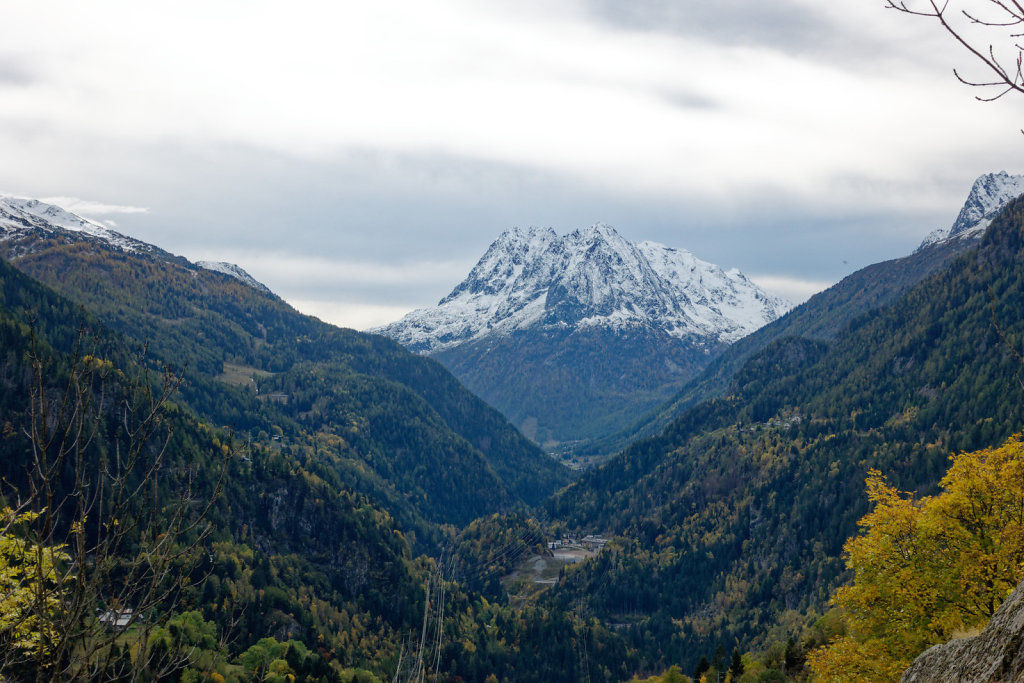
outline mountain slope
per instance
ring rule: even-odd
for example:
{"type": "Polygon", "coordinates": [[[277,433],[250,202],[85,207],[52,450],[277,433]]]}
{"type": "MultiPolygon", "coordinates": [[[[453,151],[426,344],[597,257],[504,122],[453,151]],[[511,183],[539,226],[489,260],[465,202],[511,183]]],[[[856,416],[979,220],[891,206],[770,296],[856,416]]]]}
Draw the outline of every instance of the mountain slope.
{"type": "Polygon", "coordinates": [[[258,281],[243,269],[235,264],[224,262],[198,261],[195,265],[208,270],[219,272],[237,279],[247,285],[253,288],[266,293],[272,292],[263,284],[258,281]]]}
{"type": "Polygon", "coordinates": [[[934,231],[913,254],[865,267],[730,346],[668,402],[620,432],[586,447],[597,453],[618,451],[636,438],[656,435],[688,408],[702,401],[724,395],[732,378],[748,359],[775,341],[790,335],[821,340],[832,340],[853,320],[888,303],[963,252],[976,246],[996,212],[1024,191],[1024,177],[1000,173],[983,175],[976,179],[966,201],[951,228],[934,231]]]}
{"type": "Polygon", "coordinates": [[[41,239],[58,238],[62,235],[73,235],[77,241],[108,245],[129,253],[148,254],[172,261],[184,262],[184,260],[153,246],[118,233],[98,223],[81,217],[57,206],[34,199],[0,196],[0,241],[19,244],[23,250],[31,249],[31,242],[41,239]],[[24,238],[29,238],[29,242],[24,242],[24,238]]]}
{"type": "Polygon", "coordinates": [[[412,355],[388,339],[333,327],[299,314],[275,296],[229,275],[203,268],[139,242],[45,222],[45,216],[59,213],[35,203],[28,219],[20,215],[13,229],[5,222],[0,244],[14,265],[92,311],[101,321],[128,337],[147,342],[152,356],[185,370],[188,381],[182,396],[193,409],[244,434],[279,434],[285,443],[323,449],[321,434],[337,437],[322,455],[332,460],[351,486],[374,497],[424,540],[435,534],[431,523],[464,523],[480,515],[539,500],[567,480],[565,472],[506,423],[498,413],[475,398],[434,361],[412,355]],[[224,379],[243,385],[241,389],[225,386],[224,379]]]}
{"type": "MultiPolygon", "coordinates": [[[[232,450],[230,434],[174,401],[166,405],[149,446],[168,439],[159,479],[161,503],[174,511],[182,472],[188,472],[190,498],[197,502],[214,501],[206,520],[213,526],[200,564],[175,609],[196,611],[231,639],[229,659],[265,637],[287,635],[311,648],[321,647],[333,665],[382,667],[384,659],[397,654],[396,632],[415,628],[423,578],[412,562],[411,549],[392,517],[371,499],[346,486],[327,460],[314,458],[298,442],[285,449],[259,439],[234,444],[235,457],[224,460],[224,454],[232,450]],[[221,496],[214,495],[219,480],[224,487],[221,496]]],[[[88,312],[0,259],[0,454],[0,474],[6,501],[17,490],[26,499],[32,418],[30,395],[39,385],[46,393],[61,396],[69,381],[69,370],[84,353],[105,360],[111,370],[102,384],[106,404],[93,395],[93,406],[107,405],[92,413],[97,435],[81,441],[75,457],[81,457],[87,481],[95,483],[97,464],[126,441],[123,411],[147,407],[131,400],[130,381],[149,368],[159,377],[159,364],[151,357],[139,357],[135,343],[103,325],[88,312]],[[42,374],[36,377],[32,357],[41,358],[42,374]]],[[[89,522],[103,523],[101,506],[90,508],[89,522]]],[[[175,615],[160,613],[146,616],[160,623],[175,615]]],[[[99,587],[100,594],[116,593],[121,587],[99,587]]],[[[59,507],[61,514],[74,513],[74,504],[59,507]]],[[[58,485],[58,497],[71,491],[58,485]]],[[[231,390],[219,394],[230,402],[231,390]]],[[[99,382],[88,384],[99,394],[99,382]]]]}
{"type": "Polygon", "coordinates": [[[508,230],[491,245],[466,279],[435,307],[418,310],[379,331],[413,349],[434,356],[484,399],[500,409],[533,438],[549,447],[613,432],[645,409],[654,406],[708,362],[721,348],[776,317],[788,307],[786,303],[763,292],[737,271],[727,272],[688,253],[651,242],[632,244],[606,225],[597,225],[560,237],[551,229],[508,230]]]}
{"type": "Polygon", "coordinates": [[[886,306],[858,318],[829,343],[792,337],[779,339],[748,360],[734,378],[725,397],[690,407],[659,436],[638,442],[603,467],[587,473],[548,504],[549,514],[581,528],[602,529],[624,537],[622,547],[569,575],[551,596],[553,606],[563,607],[581,601],[603,620],[636,624],[623,632],[643,650],[645,633],[666,634],[660,653],[645,652],[668,663],[693,660],[696,653],[739,640],[757,644],[773,626],[823,610],[831,591],[843,577],[842,545],[868,507],[862,484],[869,467],[881,469],[899,489],[928,494],[943,473],[950,452],[995,445],[1024,425],[1020,362],[1003,337],[1019,351],[1024,328],[1019,312],[1024,305],[1024,200],[1018,198],[994,218],[980,246],[961,255],[886,306]]]}

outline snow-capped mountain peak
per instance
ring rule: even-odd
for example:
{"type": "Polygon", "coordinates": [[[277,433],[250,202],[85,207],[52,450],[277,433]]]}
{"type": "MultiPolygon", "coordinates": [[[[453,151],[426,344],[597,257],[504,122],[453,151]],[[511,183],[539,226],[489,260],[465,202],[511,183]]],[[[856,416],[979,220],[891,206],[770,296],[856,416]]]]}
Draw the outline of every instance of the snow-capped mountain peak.
{"type": "Polygon", "coordinates": [[[1024,175],[1010,175],[1004,171],[997,173],[981,175],[974,183],[967,199],[949,233],[951,237],[975,229],[980,222],[991,216],[1011,200],[1024,193],[1024,175]]]}
{"type": "Polygon", "coordinates": [[[432,352],[493,334],[501,335],[525,328],[643,327],[660,329],[674,337],[706,340],[710,343],[732,342],[784,313],[791,304],[760,289],[735,270],[727,271],[696,258],[690,252],[651,242],[631,243],[610,226],[600,223],[559,236],[550,228],[513,228],[498,236],[466,278],[434,307],[414,311],[398,322],[376,330],[422,352],[432,352]]]}
{"type": "Polygon", "coordinates": [[[947,230],[939,229],[929,234],[919,247],[918,251],[933,244],[955,239],[968,239],[979,237],[989,225],[994,215],[1007,203],[1024,193],[1024,175],[1011,175],[1004,171],[996,173],[984,174],[976,179],[966,201],[951,228],[947,230]]]}

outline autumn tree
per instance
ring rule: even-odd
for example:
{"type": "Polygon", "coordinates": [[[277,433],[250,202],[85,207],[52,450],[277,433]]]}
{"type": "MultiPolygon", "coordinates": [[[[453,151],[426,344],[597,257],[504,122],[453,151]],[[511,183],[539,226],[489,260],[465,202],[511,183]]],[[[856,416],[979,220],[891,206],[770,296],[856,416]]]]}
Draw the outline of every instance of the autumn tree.
{"type": "Polygon", "coordinates": [[[55,613],[60,609],[64,577],[58,568],[71,559],[62,547],[37,547],[28,539],[24,529],[38,519],[38,514],[31,512],[16,513],[10,508],[4,508],[0,513],[0,651],[5,652],[5,669],[22,668],[37,659],[52,656],[51,645],[52,639],[47,632],[54,620],[55,613]],[[46,596],[45,602],[40,603],[37,597],[41,594],[46,596]]]}
{"type": "Polygon", "coordinates": [[[867,492],[873,508],[859,523],[862,533],[848,541],[844,547],[847,565],[855,574],[854,584],[838,589],[833,601],[845,611],[850,633],[811,653],[807,661],[816,675],[823,680],[893,680],[924,648],[947,640],[958,630],[982,627],[1024,576],[1024,437],[1018,434],[999,447],[953,456],[950,469],[940,482],[943,492],[933,497],[916,498],[889,485],[881,473],[872,469],[867,479],[867,492]]]}

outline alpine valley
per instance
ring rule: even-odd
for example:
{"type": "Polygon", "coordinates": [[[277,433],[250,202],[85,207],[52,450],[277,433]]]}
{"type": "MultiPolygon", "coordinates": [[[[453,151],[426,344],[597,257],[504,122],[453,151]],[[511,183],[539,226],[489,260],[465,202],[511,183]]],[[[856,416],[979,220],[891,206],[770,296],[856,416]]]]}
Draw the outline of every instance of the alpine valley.
{"type": "Polygon", "coordinates": [[[620,431],[662,403],[697,374],[728,345],[778,317],[791,305],[759,288],[736,270],[725,271],[686,252],[651,242],[630,243],[609,226],[600,224],[559,237],[552,229],[512,229],[499,236],[464,280],[435,307],[417,310],[378,331],[413,350],[437,358],[470,389],[503,412],[522,432],[551,451],[571,452],[584,443],[620,431]]]}
{"type": "MultiPolygon", "coordinates": [[[[952,229],[929,237],[915,253],[861,270],[792,310],[742,277],[660,244],[631,244],[603,224],[560,237],[550,229],[511,230],[498,238],[466,279],[434,308],[416,312],[377,335],[340,329],[300,314],[235,264],[194,263],[39,201],[0,198],[0,503],[12,507],[32,492],[62,405],[83,405],[89,434],[44,472],[58,500],[73,501],[49,514],[70,541],[51,554],[23,552],[34,518],[5,518],[0,540],[0,577],[16,577],[0,596],[0,674],[5,680],[58,679],[73,666],[101,666],[146,680],[488,681],[713,681],[894,680],[924,648],[967,632],[995,638],[984,625],[1021,578],[1024,535],[1012,520],[995,532],[974,522],[1018,507],[990,504],[1000,492],[1022,489],[1017,475],[959,487],[957,461],[975,452],[978,473],[1024,445],[1011,437],[1024,428],[1024,178],[1001,173],[979,177],[952,229]],[[140,548],[159,546],[162,536],[128,535],[122,552],[107,556],[118,580],[97,588],[75,625],[102,624],[95,638],[49,658],[55,602],[25,611],[21,586],[58,601],[78,588],[44,577],[61,566],[82,577],[97,569],[97,555],[75,555],[75,546],[139,519],[73,514],[90,482],[121,465],[126,453],[163,458],[135,493],[155,511],[206,509],[203,534],[189,527],[176,537],[187,574],[137,617],[119,591],[140,548]],[[152,422],[155,439],[134,445],[135,396],[169,376],[183,380],[152,422]],[[575,475],[541,450],[596,436],[606,462],[575,475]],[[975,612],[942,610],[949,595],[977,587],[990,597],[975,612]],[[874,557],[885,558],[863,608],[848,607],[874,557]],[[174,670],[154,673],[142,651],[173,658],[174,670]],[[877,623],[868,620],[871,603],[898,605],[877,623]],[[894,538],[908,543],[913,552],[884,554],[894,538]],[[916,523],[940,502],[951,513],[916,523]],[[873,545],[862,564],[852,539],[873,545]]],[[[1015,623],[1005,609],[992,624],[1015,623]]],[[[933,650],[936,660],[965,649],[933,650]]]]}

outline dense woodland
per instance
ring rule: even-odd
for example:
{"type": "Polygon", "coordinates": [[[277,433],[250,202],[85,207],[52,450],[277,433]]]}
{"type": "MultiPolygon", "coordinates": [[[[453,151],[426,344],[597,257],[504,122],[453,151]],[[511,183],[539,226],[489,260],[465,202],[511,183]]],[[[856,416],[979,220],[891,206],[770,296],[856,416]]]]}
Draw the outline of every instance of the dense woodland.
{"type": "MultiPolygon", "coordinates": [[[[123,253],[95,243],[70,241],[36,248],[16,261],[18,269],[58,289],[130,340],[145,341],[152,356],[179,369],[187,381],[182,385],[181,400],[212,423],[230,428],[239,437],[258,439],[260,432],[281,437],[278,444],[319,448],[316,435],[330,435],[339,470],[360,466],[376,475],[375,479],[395,501],[419,497],[419,501],[395,512],[410,520],[422,515],[440,522],[464,523],[477,516],[510,507],[512,499],[535,504],[568,479],[566,472],[506,423],[503,417],[464,389],[436,362],[410,354],[386,338],[339,329],[293,311],[286,303],[222,274],[182,266],[179,262],[123,253]],[[423,489],[433,496],[450,489],[451,476],[470,483],[451,501],[424,501],[423,489]],[[390,459],[415,445],[419,468],[393,468],[390,459]],[[224,384],[225,362],[240,368],[240,388],[224,384]]],[[[370,490],[372,480],[359,483],[370,490]]]]}
{"type": "MultiPolygon", "coordinates": [[[[47,271],[53,258],[54,284],[65,284],[78,300],[73,302],[2,262],[4,367],[2,462],[10,507],[27,490],[33,358],[40,358],[48,396],[56,397],[78,377],[81,356],[105,359],[117,378],[154,374],[170,363],[185,380],[161,412],[169,451],[195,460],[198,498],[214,500],[203,555],[191,570],[192,587],[178,597],[173,614],[158,615],[161,628],[171,628],[180,614],[216,635],[217,646],[195,661],[215,663],[223,675],[247,676],[237,659],[269,637],[282,648],[271,660],[292,659],[297,672],[310,651],[316,654],[318,676],[346,677],[361,667],[382,676],[395,670],[404,638],[421,624],[425,588],[435,565],[420,554],[452,545],[454,525],[497,511],[524,508],[567,480],[565,471],[507,425],[500,415],[460,387],[436,362],[410,355],[388,340],[333,328],[290,311],[287,306],[219,274],[184,270],[179,264],[119,253],[99,244],[50,244],[23,262],[47,271]],[[249,371],[254,380],[239,382],[225,377],[222,357],[249,371]],[[161,343],[149,342],[151,332],[171,329],[161,343]],[[176,317],[165,317],[158,300],[177,308],[176,317]],[[102,289],[105,279],[123,284],[123,290],[102,289]],[[267,350],[276,345],[283,347],[284,361],[267,350]]],[[[114,412],[85,457],[94,468],[118,440],[114,412]]],[[[174,500],[175,483],[167,480],[161,499],[174,500]]],[[[192,649],[198,646],[184,637],[175,647],[192,649]]],[[[117,390],[111,379],[103,391],[117,390]]]]}
{"type": "MultiPolygon", "coordinates": [[[[62,679],[76,669],[172,680],[648,680],[795,680],[851,674],[885,681],[923,647],[983,621],[1018,576],[1019,534],[998,516],[986,518],[987,541],[940,520],[986,487],[966,474],[994,467],[989,483],[1020,470],[1024,364],[1024,201],[1018,199],[994,220],[980,246],[934,259],[901,280],[902,295],[843,306],[829,293],[837,318],[802,331],[785,318],[730,372],[722,395],[684,408],[660,435],[635,442],[606,464],[575,479],[432,361],[411,355],[385,339],[330,327],[232,279],[159,254],[129,254],[94,241],[51,235],[13,245],[0,265],[0,464],[3,478],[0,577],[20,588],[1,595],[0,642],[6,677],[62,679]],[[100,615],[132,607],[107,587],[84,593],[73,580],[101,570],[96,562],[74,560],[76,547],[93,547],[111,534],[121,534],[102,576],[126,578],[152,548],[175,548],[145,614],[121,630],[101,627],[100,615]],[[920,549],[904,570],[924,587],[892,598],[921,608],[913,624],[864,609],[863,590],[888,590],[872,567],[872,549],[885,548],[887,528],[906,521],[920,549]],[[549,539],[593,531],[613,539],[593,559],[564,567],[550,588],[523,594],[503,580],[527,557],[550,557],[549,539]],[[154,471],[124,469],[123,485],[147,491],[136,511],[115,520],[74,513],[74,493],[123,467],[122,452],[159,461],[154,471]],[[47,475],[55,506],[32,494],[40,479],[33,462],[61,444],[38,437],[60,421],[41,416],[70,394],[84,407],[71,422],[92,430],[47,475]],[[930,571],[957,576],[982,590],[984,607],[969,619],[954,617],[957,587],[927,580],[930,571]],[[78,617],[72,646],[56,630],[61,605],[84,594],[91,601],[78,617]],[[127,427],[128,407],[153,404],[155,418],[143,438],[127,427]],[[963,550],[946,569],[924,561],[938,546],[963,550]],[[997,578],[976,578],[978,567],[1001,566],[997,578]],[[165,527],[177,511],[196,524],[165,527]]],[[[1002,506],[1021,506],[1019,492],[1010,491],[1002,506]]]]}

